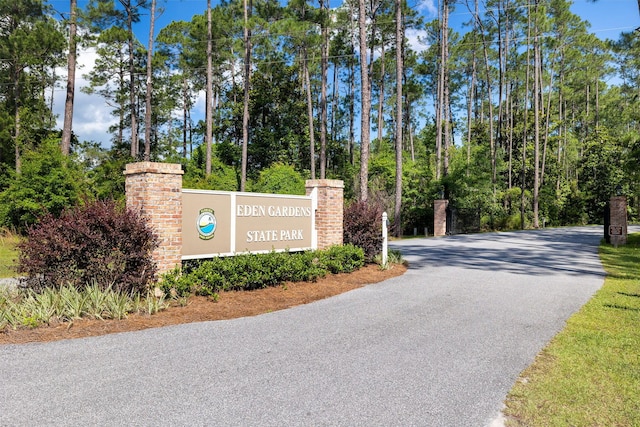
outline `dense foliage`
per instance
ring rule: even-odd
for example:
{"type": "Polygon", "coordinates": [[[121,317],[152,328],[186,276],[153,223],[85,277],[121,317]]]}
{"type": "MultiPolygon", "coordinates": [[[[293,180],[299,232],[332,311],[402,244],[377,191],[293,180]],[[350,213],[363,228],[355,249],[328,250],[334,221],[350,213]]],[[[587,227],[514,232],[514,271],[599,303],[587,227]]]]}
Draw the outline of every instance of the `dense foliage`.
{"type": "Polygon", "coordinates": [[[21,174],[12,173],[8,186],[0,195],[0,226],[23,231],[45,213],[57,216],[67,207],[75,205],[80,200],[86,188],[82,172],[74,162],[62,155],[56,141],[47,140],[38,148],[24,153],[21,174]]]}
{"type": "Polygon", "coordinates": [[[382,210],[381,206],[377,204],[359,201],[353,203],[345,208],[344,212],[343,227],[343,239],[345,243],[351,244],[363,249],[366,261],[372,261],[382,250],[382,210]]]}
{"type": "Polygon", "coordinates": [[[27,230],[26,240],[19,245],[19,272],[26,274],[25,285],[36,290],[46,287],[58,288],[69,285],[79,288],[94,285],[102,289],[112,288],[116,290],[130,293],[146,291],[148,285],[155,279],[156,267],[151,256],[152,252],[157,246],[157,238],[144,219],[136,213],[120,207],[113,201],[104,201],[88,202],[63,211],[59,217],[48,213],[27,230]]]}
{"type": "Polygon", "coordinates": [[[370,199],[393,216],[400,213],[399,231],[423,230],[433,224],[433,200],[442,194],[458,212],[477,212],[482,229],[521,228],[602,222],[605,203],[618,186],[629,199],[630,216],[637,220],[640,203],[640,97],[640,39],[632,32],[622,32],[617,40],[601,40],[589,31],[588,23],[572,12],[570,0],[438,1],[439,12],[432,14],[404,2],[401,19],[405,31],[420,35],[398,46],[392,23],[398,17],[390,0],[371,2],[347,0],[327,11],[313,3],[255,1],[251,13],[251,76],[247,90],[248,128],[244,129],[244,40],[243,4],[238,1],[223,2],[212,8],[211,58],[207,58],[207,15],[204,8],[189,21],[175,21],[160,30],[150,47],[139,30],[152,15],[151,2],[98,0],[82,5],[79,34],[83,34],[81,48],[92,47],[97,59],[83,74],[88,84],[79,90],[104,100],[116,122],[107,130],[109,141],[86,141],[73,134],[70,153],[65,160],[54,154],[56,144],[63,146],[52,109],[51,94],[61,85],[59,67],[70,61],[66,22],[43,0],[18,0],[0,5],[0,162],[0,225],[23,230],[44,210],[58,216],[63,208],[73,206],[80,197],[123,199],[123,164],[137,160],[169,161],[183,164],[185,187],[227,190],[245,190],[302,194],[307,178],[343,179],[347,200],[362,199],[364,181],[370,199]],[[363,93],[371,97],[371,141],[360,142],[363,93]],[[359,7],[366,8],[365,30],[369,46],[360,62],[357,18],[359,7]],[[200,113],[198,101],[210,80],[210,124],[200,113]],[[396,104],[396,65],[402,65],[402,103],[396,104]],[[462,27],[450,28],[446,16],[453,14],[469,17],[462,27]],[[142,77],[148,65],[154,94],[146,101],[147,80],[142,77]],[[402,142],[396,143],[398,114],[402,108],[402,142]],[[371,84],[362,90],[360,69],[364,70],[371,84]],[[366,163],[359,160],[365,146],[372,151],[366,163]],[[396,147],[400,147],[402,163],[398,178],[396,147]]]}
{"type": "Polygon", "coordinates": [[[330,247],[324,250],[295,253],[283,252],[273,252],[266,254],[247,254],[224,258],[216,258],[187,266],[182,270],[178,269],[163,276],[161,286],[166,293],[179,296],[193,294],[214,295],[223,290],[249,290],[275,286],[285,282],[314,281],[330,273],[335,274],[357,270],[364,265],[364,255],[362,250],[352,245],[330,247]]]}

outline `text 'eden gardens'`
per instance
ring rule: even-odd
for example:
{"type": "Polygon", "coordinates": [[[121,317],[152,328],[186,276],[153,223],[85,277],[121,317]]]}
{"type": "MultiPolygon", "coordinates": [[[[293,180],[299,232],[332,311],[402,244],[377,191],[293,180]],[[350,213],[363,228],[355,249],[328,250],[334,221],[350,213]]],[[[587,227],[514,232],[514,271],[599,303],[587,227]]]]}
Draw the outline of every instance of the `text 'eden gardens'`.
{"type": "MultiPolygon", "coordinates": [[[[271,218],[281,218],[286,217],[290,218],[311,217],[312,211],[311,207],[290,206],[237,204],[236,209],[236,217],[245,217],[258,218],[262,217],[271,218]]],[[[248,243],[304,240],[303,229],[262,229],[260,230],[250,230],[246,232],[246,242],[248,243]]]]}
{"type": "Polygon", "coordinates": [[[237,217],[311,217],[311,207],[305,207],[293,206],[255,205],[239,204],[237,206],[236,213],[237,217]]]}

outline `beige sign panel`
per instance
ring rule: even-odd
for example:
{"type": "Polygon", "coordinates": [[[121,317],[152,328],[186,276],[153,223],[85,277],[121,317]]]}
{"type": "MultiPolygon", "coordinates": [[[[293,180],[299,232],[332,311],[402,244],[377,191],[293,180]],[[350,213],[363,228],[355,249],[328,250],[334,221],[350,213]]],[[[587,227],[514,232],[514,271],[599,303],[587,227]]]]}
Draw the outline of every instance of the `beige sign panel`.
{"type": "Polygon", "coordinates": [[[182,259],[204,258],[218,256],[231,255],[239,253],[313,249],[316,245],[315,232],[315,206],[313,197],[274,195],[251,193],[238,193],[198,190],[183,190],[183,240],[182,259]]]}
{"type": "Polygon", "coordinates": [[[237,224],[235,245],[237,252],[249,252],[292,249],[303,249],[312,247],[312,206],[310,198],[299,198],[277,197],[263,195],[259,196],[245,194],[237,196],[236,205],[236,218],[237,224]]]}
{"type": "Polygon", "coordinates": [[[183,240],[182,255],[183,259],[194,258],[232,253],[231,243],[232,235],[232,212],[231,208],[232,200],[231,194],[215,194],[199,192],[188,192],[183,189],[183,213],[182,236],[183,240]]]}

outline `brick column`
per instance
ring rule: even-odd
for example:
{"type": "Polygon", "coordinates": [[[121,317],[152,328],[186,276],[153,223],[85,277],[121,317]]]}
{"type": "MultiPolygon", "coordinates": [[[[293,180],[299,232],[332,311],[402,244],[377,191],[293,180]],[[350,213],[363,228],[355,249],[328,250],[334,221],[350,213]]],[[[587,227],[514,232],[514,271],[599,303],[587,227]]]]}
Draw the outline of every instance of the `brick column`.
{"type": "Polygon", "coordinates": [[[447,215],[446,210],[448,206],[449,200],[434,200],[434,236],[442,236],[446,235],[446,231],[447,225],[446,223],[447,219],[447,215]]]}
{"type": "Polygon", "coordinates": [[[609,232],[610,242],[615,246],[627,244],[627,201],[626,196],[615,196],[610,198],[610,219],[609,232]]]}
{"type": "Polygon", "coordinates": [[[125,187],[127,208],[137,211],[147,219],[159,238],[159,247],[153,252],[153,258],[157,265],[159,274],[169,271],[181,263],[182,241],[182,178],[183,172],[180,164],[145,162],[126,164],[125,174],[126,178],[125,187]]]}
{"type": "Polygon", "coordinates": [[[306,194],[310,195],[314,188],[317,188],[318,194],[318,201],[315,221],[316,225],[318,249],[324,249],[330,246],[343,244],[343,226],[344,204],[343,198],[344,184],[342,180],[307,180],[305,185],[306,189],[306,194]]]}

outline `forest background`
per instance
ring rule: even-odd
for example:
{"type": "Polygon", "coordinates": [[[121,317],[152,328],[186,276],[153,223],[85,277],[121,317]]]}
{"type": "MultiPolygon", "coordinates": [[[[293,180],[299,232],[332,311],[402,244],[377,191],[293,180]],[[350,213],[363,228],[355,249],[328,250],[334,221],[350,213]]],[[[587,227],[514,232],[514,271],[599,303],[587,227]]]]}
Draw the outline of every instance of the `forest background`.
{"type": "MultiPolygon", "coordinates": [[[[285,4],[271,0],[243,0],[199,5],[190,20],[173,20],[157,29],[155,19],[171,10],[155,0],[90,0],[80,6],[73,0],[62,10],[60,1],[0,0],[0,225],[21,231],[48,210],[54,214],[88,198],[124,198],[124,164],[140,160],[183,163],[185,187],[227,190],[303,193],[305,178],[343,179],[348,200],[366,200],[390,212],[396,234],[433,226],[433,199],[447,197],[460,218],[483,229],[509,229],[602,222],[607,201],[617,192],[629,196],[631,217],[637,221],[640,199],[640,32],[628,27],[615,40],[602,40],[589,30],[589,23],[571,11],[571,0],[440,0],[429,20],[424,12],[432,3],[409,4],[401,0],[347,0],[340,5],[292,0],[285,4]],[[83,141],[74,131],[73,118],[84,95],[102,99],[114,119],[104,138],[83,141]],[[54,99],[61,90],[66,94],[64,113],[56,120],[54,99]],[[78,52],[91,52],[92,67],[84,70],[77,65],[78,52]],[[205,115],[200,119],[193,111],[204,93],[205,115]]],[[[627,10],[640,25],[640,2],[627,10]]]]}

